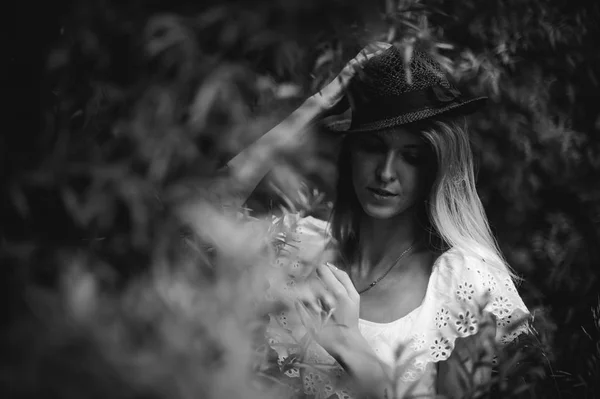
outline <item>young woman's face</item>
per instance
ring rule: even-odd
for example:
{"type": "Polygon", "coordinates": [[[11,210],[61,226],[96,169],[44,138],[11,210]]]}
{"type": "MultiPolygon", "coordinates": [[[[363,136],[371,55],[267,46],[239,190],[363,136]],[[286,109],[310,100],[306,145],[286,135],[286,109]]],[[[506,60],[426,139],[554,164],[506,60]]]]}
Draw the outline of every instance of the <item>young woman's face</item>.
{"type": "Polygon", "coordinates": [[[428,187],[426,175],[428,160],[428,147],[419,135],[403,129],[396,129],[389,131],[361,134],[353,137],[351,156],[353,186],[359,202],[367,215],[377,219],[388,219],[403,213],[410,209],[418,202],[424,199],[428,187]]]}

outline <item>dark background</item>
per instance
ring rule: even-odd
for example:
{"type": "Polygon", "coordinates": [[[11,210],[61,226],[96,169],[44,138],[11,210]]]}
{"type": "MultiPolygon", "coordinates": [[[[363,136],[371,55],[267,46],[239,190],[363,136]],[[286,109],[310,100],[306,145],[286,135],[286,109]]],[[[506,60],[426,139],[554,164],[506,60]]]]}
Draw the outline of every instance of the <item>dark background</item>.
{"type": "MultiPolygon", "coordinates": [[[[437,55],[466,93],[490,96],[489,107],[471,118],[473,144],[478,162],[478,187],[492,226],[509,263],[525,280],[519,289],[534,316],[543,372],[526,395],[544,397],[599,397],[599,354],[598,309],[600,250],[600,87],[599,6],[580,1],[489,1],[441,2],[281,1],[224,2],[92,1],[35,5],[21,3],[6,22],[15,39],[8,40],[5,82],[8,116],[2,137],[2,242],[5,345],[12,348],[2,370],[15,370],[43,386],[44,379],[32,378],[49,366],[38,359],[53,352],[42,345],[33,350],[27,341],[39,338],[36,311],[24,293],[40,286],[51,298],[58,293],[66,257],[76,253],[91,270],[110,270],[106,292],[118,292],[151,268],[158,244],[173,232],[169,216],[172,187],[192,186],[277,122],[337,72],[366,42],[389,39],[400,46],[419,46],[437,55]],[[279,99],[275,91],[283,84],[295,84],[294,94],[279,99]],[[210,86],[218,93],[198,103],[198,93],[210,86]]],[[[309,145],[287,155],[289,164],[265,179],[249,203],[257,214],[285,203],[272,189],[274,185],[299,208],[315,212],[315,204],[297,197],[299,177],[305,177],[326,192],[333,185],[335,141],[321,131],[316,154],[309,145]]],[[[15,388],[22,380],[14,378],[7,388],[23,396],[34,395],[15,388]]],[[[41,331],[49,332],[55,320],[50,317],[41,331]]],[[[56,382],[65,377],[57,371],[56,382]]]]}

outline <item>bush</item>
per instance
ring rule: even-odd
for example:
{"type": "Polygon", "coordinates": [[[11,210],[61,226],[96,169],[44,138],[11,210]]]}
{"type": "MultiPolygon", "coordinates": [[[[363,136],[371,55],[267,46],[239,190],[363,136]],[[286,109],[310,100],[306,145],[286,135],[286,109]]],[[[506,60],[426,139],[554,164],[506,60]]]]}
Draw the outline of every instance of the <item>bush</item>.
{"type": "MultiPolygon", "coordinates": [[[[280,206],[325,215],[334,174],[335,139],[320,134],[287,150],[285,163],[265,180],[248,203],[252,210],[224,214],[198,200],[198,187],[204,185],[228,159],[271,127],[339,71],[344,62],[371,40],[388,40],[407,50],[416,45],[435,55],[468,93],[490,96],[488,109],[472,117],[472,135],[479,161],[479,190],[494,229],[510,264],[526,279],[521,292],[534,314],[538,341],[522,349],[518,379],[532,384],[518,395],[537,397],[593,397],[598,395],[598,312],[590,314],[598,299],[600,197],[599,184],[600,126],[596,104],[598,57],[595,44],[600,8],[580,2],[513,1],[463,2],[459,5],[438,1],[338,1],[118,2],[105,0],[54,7],[44,26],[48,31],[34,37],[49,49],[43,63],[41,129],[33,128],[28,118],[3,138],[2,247],[5,319],[2,344],[9,356],[3,358],[3,390],[16,397],[96,395],[100,397],[178,396],[200,395],[204,397],[281,395],[278,385],[249,383],[268,361],[261,339],[261,274],[274,257],[272,225],[252,220],[279,212],[280,206]],[[191,211],[189,232],[183,234],[177,216],[191,211]]],[[[31,100],[38,92],[21,88],[30,76],[15,80],[15,102],[28,105],[24,115],[31,114],[31,100]]],[[[31,57],[23,45],[15,57],[31,57]]]]}

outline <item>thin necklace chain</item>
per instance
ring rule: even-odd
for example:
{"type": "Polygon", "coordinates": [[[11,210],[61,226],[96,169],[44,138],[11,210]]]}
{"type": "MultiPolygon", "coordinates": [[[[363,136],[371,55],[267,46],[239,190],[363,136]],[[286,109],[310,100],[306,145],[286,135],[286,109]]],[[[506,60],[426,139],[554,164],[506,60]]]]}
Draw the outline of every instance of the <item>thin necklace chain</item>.
{"type": "Polygon", "coordinates": [[[416,241],[415,241],[405,250],[400,254],[400,255],[392,264],[383,275],[378,278],[371,283],[365,289],[358,291],[358,294],[361,294],[371,289],[387,276],[390,272],[407,253],[413,248],[416,243],[416,241]]]}

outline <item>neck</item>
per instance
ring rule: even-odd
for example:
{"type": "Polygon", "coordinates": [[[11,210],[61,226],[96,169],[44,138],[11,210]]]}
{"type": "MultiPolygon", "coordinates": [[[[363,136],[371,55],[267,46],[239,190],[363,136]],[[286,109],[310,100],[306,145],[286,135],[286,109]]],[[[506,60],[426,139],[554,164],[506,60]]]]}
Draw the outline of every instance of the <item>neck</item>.
{"type": "Polygon", "coordinates": [[[408,211],[389,219],[375,219],[364,215],[360,223],[358,274],[364,277],[372,273],[376,273],[383,269],[387,268],[408,248],[422,238],[423,232],[416,219],[415,213],[408,211]]]}

